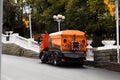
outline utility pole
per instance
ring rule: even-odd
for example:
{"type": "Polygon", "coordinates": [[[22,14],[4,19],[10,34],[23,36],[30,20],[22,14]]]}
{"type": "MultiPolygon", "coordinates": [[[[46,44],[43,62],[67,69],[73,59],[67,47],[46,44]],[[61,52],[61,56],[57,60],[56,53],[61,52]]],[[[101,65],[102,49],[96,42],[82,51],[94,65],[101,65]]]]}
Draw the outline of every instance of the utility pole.
{"type": "Polygon", "coordinates": [[[115,0],[115,9],[116,13],[115,11],[116,17],[116,30],[117,38],[116,36],[117,42],[117,62],[120,63],[120,59],[119,46],[119,11],[118,0],[115,0]]]}
{"type": "Polygon", "coordinates": [[[32,39],[32,30],[31,19],[31,13],[29,13],[29,22],[30,34],[30,39],[32,39]]]}
{"type": "Polygon", "coordinates": [[[1,80],[1,61],[2,49],[2,25],[3,13],[3,0],[0,0],[0,80],[1,80]]]}

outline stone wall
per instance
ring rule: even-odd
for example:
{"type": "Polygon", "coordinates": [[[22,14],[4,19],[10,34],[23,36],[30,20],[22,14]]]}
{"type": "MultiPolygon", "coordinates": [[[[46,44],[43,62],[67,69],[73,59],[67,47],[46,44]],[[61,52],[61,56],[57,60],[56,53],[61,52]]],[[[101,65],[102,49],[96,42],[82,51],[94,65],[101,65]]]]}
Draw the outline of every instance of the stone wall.
{"type": "Polygon", "coordinates": [[[13,55],[22,56],[29,57],[38,58],[38,53],[27,49],[25,49],[13,43],[6,43],[4,44],[3,42],[2,47],[2,53],[5,54],[13,55]]]}
{"type": "Polygon", "coordinates": [[[101,67],[106,69],[120,72],[120,64],[118,63],[117,62],[117,50],[115,49],[110,49],[108,50],[94,50],[94,61],[92,65],[96,67],[101,67]]]}
{"type": "Polygon", "coordinates": [[[108,66],[108,63],[111,62],[117,62],[117,51],[113,49],[109,49],[111,50],[95,50],[94,53],[94,65],[99,67],[103,67],[108,66]]]}
{"type": "Polygon", "coordinates": [[[106,69],[114,71],[120,72],[120,64],[112,62],[108,63],[108,66],[106,68],[106,69]]]}

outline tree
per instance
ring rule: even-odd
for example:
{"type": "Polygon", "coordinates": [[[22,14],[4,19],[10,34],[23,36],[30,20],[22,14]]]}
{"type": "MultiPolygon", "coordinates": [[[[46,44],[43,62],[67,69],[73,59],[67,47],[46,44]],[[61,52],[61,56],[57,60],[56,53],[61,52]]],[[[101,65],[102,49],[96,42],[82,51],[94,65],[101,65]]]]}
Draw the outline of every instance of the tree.
{"type": "Polygon", "coordinates": [[[3,4],[4,2],[3,7],[4,7],[3,11],[4,9],[3,13],[3,17],[4,21],[3,19],[4,25],[5,26],[7,27],[5,28],[9,28],[7,29],[12,30],[12,26],[15,24],[11,24],[15,22],[15,10],[14,5],[13,7],[10,0],[4,0],[3,4]],[[8,7],[9,7],[9,8],[8,9],[8,7]]]}
{"type": "MultiPolygon", "coordinates": [[[[23,30],[25,30],[24,23],[23,25],[22,18],[24,16],[26,16],[26,14],[23,15],[22,11],[24,6],[30,6],[32,9],[32,25],[33,33],[42,33],[46,31],[49,33],[53,32],[58,31],[57,28],[57,22],[54,21],[53,16],[54,15],[61,14],[65,16],[66,17],[65,21],[62,22],[61,26],[61,30],[70,29],[76,29],[84,31],[87,31],[88,34],[92,34],[92,33],[101,35],[104,34],[111,34],[115,32],[115,18],[110,16],[109,12],[103,0],[25,0],[27,1],[23,3],[23,0],[18,0],[18,2],[16,5],[13,1],[15,0],[4,0],[4,8],[5,6],[4,13],[4,23],[10,24],[8,25],[12,27],[12,29],[16,31],[15,29],[17,28],[19,31],[18,26],[19,26],[23,28],[23,30]],[[8,8],[9,6],[9,10],[8,8]],[[12,13],[12,17],[11,15],[12,13]]],[[[25,31],[21,31],[24,32],[25,34],[25,31]]]]}
{"type": "Polygon", "coordinates": [[[4,0],[4,4],[3,5],[4,9],[2,10],[4,10],[3,14],[4,18],[3,16],[4,27],[2,28],[8,28],[6,29],[11,30],[18,33],[22,36],[24,36],[25,30],[24,23],[22,22],[23,12],[23,8],[24,4],[23,4],[22,0],[17,0],[17,3],[14,2],[14,0],[4,0]]]}
{"type": "Polygon", "coordinates": [[[110,29],[111,31],[111,25],[113,30],[114,26],[115,28],[115,19],[109,15],[108,10],[107,10],[105,5],[103,1],[101,0],[102,1],[96,0],[88,0],[87,3],[88,9],[90,13],[89,15],[90,17],[89,18],[89,22],[87,27],[86,30],[91,33],[91,32],[95,34],[101,35],[105,33],[105,34],[109,33],[108,29],[110,29]]]}
{"type": "Polygon", "coordinates": [[[83,30],[84,31],[86,27],[88,20],[87,19],[87,15],[88,11],[87,13],[86,2],[88,0],[75,0],[77,1],[73,0],[69,0],[67,5],[66,6],[66,23],[67,25],[65,26],[68,26],[68,29],[74,29],[83,30]]]}

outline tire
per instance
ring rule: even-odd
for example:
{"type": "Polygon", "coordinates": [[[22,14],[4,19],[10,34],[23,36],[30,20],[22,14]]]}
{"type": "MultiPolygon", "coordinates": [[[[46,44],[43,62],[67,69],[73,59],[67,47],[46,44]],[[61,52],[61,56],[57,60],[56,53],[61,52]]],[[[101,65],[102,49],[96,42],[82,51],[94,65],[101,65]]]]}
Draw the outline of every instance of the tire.
{"type": "Polygon", "coordinates": [[[47,61],[47,57],[45,53],[43,53],[40,60],[41,60],[42,63],[46,63],[47,61]]]}
{"type": "Polygon", "coordinates": [[[50,60],[50,64],[53,65],[54,65],[54,55],[51,55],[49,56],[50,60]]]}
{"type": "Polygon", "coordinates": [[[60,66],[61,64],[59,59],[55,54],[53,62],[55,66],[60,66]]]}

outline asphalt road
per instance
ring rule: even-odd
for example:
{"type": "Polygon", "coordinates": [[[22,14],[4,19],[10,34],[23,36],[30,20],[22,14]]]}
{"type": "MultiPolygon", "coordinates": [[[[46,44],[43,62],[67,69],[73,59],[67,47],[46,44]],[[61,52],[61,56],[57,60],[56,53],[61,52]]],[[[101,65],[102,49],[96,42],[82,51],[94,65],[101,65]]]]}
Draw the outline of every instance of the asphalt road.
{"type": "Polygon", "coordinates": [[[33,59],[29,58],[21,57],[6,55],[2,55],[2,80],[120,80],[120,72],[116,72],[110,71],[104,69],[96,68],[85,66],[82,68],[81,67],[72,65],[73,66],[67,65],[62,67],[58,67],[51,65],[47,64],[43,64],[39,62],[39,59],[33,59]]]}

